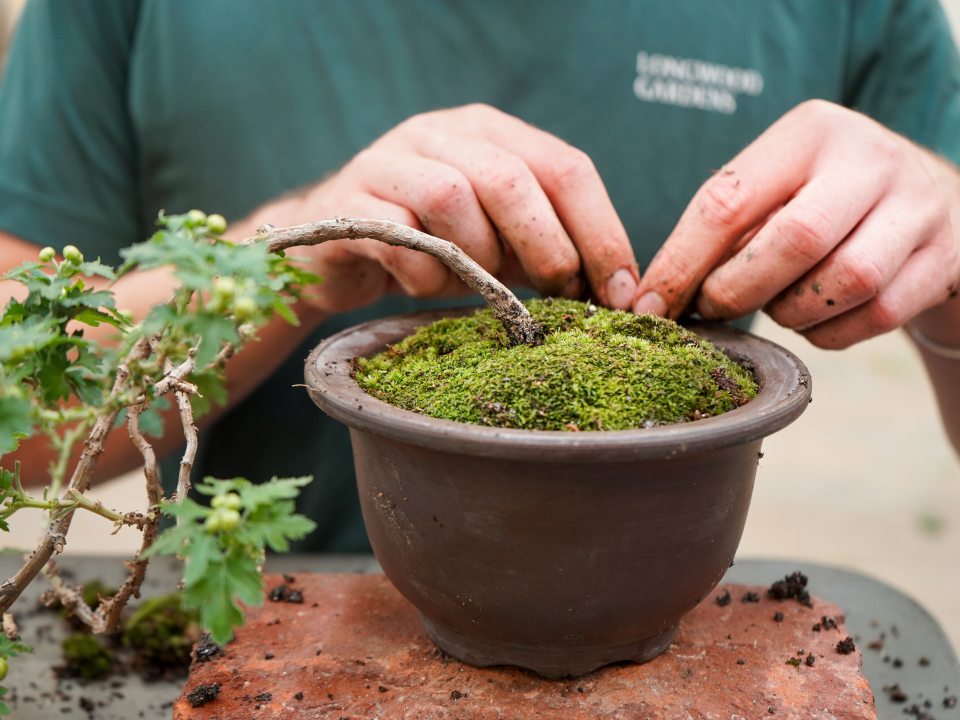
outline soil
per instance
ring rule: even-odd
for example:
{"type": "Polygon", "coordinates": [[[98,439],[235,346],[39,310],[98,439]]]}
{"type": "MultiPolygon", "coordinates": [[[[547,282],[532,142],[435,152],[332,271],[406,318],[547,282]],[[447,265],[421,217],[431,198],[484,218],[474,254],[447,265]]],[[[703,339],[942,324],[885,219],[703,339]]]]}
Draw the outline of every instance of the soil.
{"type": "Polygon", "coordinates": [[[667,319],[609,310],[572,300],[546,299],[529,302],[530,313],[547,331],[542,346],[511,345],[503,328],[488,309],[463,317],[446,318],[421,328],[377,356],[359,359],[355,376],[360,387],[373,396],[400,407],[434,417],[468,423],[520,429],[583,431],[634,429],[701,419],[731,411],[752,399],[758,390],[751,374],[705,340],[667,319]]]}
{"type": "Polygon", "coordinates": [[[218,697],[221,687],[219,683],[211,683],[198,685],[188,692],[187,697],[188,701],[193,708],[197,708],[215,700],[218,697]]]}
{"type": "Polygon", "coordinates": [[[812,607],[809,591],[807,590],[808,578],[801,572],[795,572],[782,579],[775,582],[770,586],[767,592],[768,597],[779,600],[784,600],[793,599],[807,607],[812,607]]]}
{"type": "Polygon", "coordinates": [[[853,653],[856,649],[855,643],[852,638],[848,636],[842,640],[838,641],[836,648],[837,653],[844,655],[853,653]]]}

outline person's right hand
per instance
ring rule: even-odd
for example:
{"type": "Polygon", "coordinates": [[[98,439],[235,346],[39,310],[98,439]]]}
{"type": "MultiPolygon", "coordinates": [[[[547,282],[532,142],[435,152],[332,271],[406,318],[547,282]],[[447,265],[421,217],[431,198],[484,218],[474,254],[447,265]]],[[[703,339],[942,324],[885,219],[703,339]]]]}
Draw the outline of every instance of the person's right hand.
{"type": "MultiPolygon", "coordinates": [[[[356,217],[395,221],[451,241],[504,282],[525,284],[545,294],[579,298],[586,290],[594,300],[611,307],[629,308],[638,280],[636,262],[625,231],[594,166],[586,154],[551,135],[486,105],[473,105],[414,116],[381,137],[330,178],[290,201],[278,217],[269,206],[256,214],[259,221],[287,225],[331,217],[356,217]]],[[[420,252],[388,246],[372,240],[346,240],[287,251],[306,256],[325,281],[310,292],[318,309],[328,313],[341,312],[373,302],[386,292],[398,290],[419,298],[464,293],[463,283],[434,258],[420,252]]]]}

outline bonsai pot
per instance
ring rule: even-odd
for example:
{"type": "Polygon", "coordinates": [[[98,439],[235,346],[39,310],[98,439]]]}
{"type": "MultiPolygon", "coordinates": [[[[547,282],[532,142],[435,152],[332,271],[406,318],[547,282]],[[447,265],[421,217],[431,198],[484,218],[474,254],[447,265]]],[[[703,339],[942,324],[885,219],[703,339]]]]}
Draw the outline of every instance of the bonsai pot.
{"type": "Polygon", "coordinates": [[[681,619],[716,586],[733,560],[746,520],[762,439],[796,419],[810,402],[809,372],[793,354],[766,340],[723,326],[691,327],[751,370],[761,387],[756,398],[729,413],[692,422],[626,431],[572,432],[501,429],[437,419],[394,407],[365,394],[353,380],[354,359],[377,353],[422,325],[454,313],[434,312],[386,318],[355,326],[322,342],[307,359],[306,379],[311,397],[324,412],[349,426],[364,519],[373,550],[386,576],[421,613],[426,632],[443,651],[473,665],[517,665],[551,678],[580,675],[614,661],[648,661],[668,647],[681,619]]]}

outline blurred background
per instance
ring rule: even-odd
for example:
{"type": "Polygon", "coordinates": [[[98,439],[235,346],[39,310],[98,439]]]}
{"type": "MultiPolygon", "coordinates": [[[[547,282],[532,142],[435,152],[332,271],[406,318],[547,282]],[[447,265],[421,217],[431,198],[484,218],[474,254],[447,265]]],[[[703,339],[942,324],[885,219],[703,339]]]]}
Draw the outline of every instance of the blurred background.
{"type": "MultiPolygon", "coordinates": [[[[896,333],[861,344],[840,354],[823,351],[761,316],[754,331],[792,350],[809,366],[814,380],[814,403],[797,422],[765,443],[752,508],[738,556],[793,559],[843,566],[881,579],[916,599],[937,618],[960,650],[960,462],[945,438],[921,364],[904,335],[896,333]]],[[[108,522],[81,512],[75,520],[66,553],[130,555],[138,545],[138,534],[128,529],[112,536],[108,522]]],[[[142,482],[135,472],[97,487],[91,495],[109,507],[126,511],[143,508],[142,482]]],[[[21,512],[14,519],[11,533],[0,537],[0,547],[32,547],[41,529],[41,518],[21,512]]],[[[24,0],[0,0],[0,57],[3,51],[24,0]]],[[[960,0],[943,0],[956,36],[960,38],[960,0]]],[[[815,587],[812,591],[829,599],[830,589],[815,587]]]]}

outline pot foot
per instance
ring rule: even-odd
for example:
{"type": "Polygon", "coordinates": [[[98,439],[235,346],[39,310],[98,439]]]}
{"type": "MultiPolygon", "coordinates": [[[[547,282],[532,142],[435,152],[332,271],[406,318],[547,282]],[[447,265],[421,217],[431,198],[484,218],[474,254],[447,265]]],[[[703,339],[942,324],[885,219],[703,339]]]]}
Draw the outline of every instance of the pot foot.
{"type": "Polygon", "coordinates": [[[423,626],[428,636],[443,652],[468,664],[479,667],[511,665],[530,670],[547,679],[557,679],[581,676],[609,664],[625,661],[643,663],[653,659],[669,647],[677,630],[676,625],[661,633],[635,641],[618,645],[582,646],[536,646],[496,643],[473,637],[469,637],[449,628],[436,624],[426,617],[421,616],[423,626]]]}

